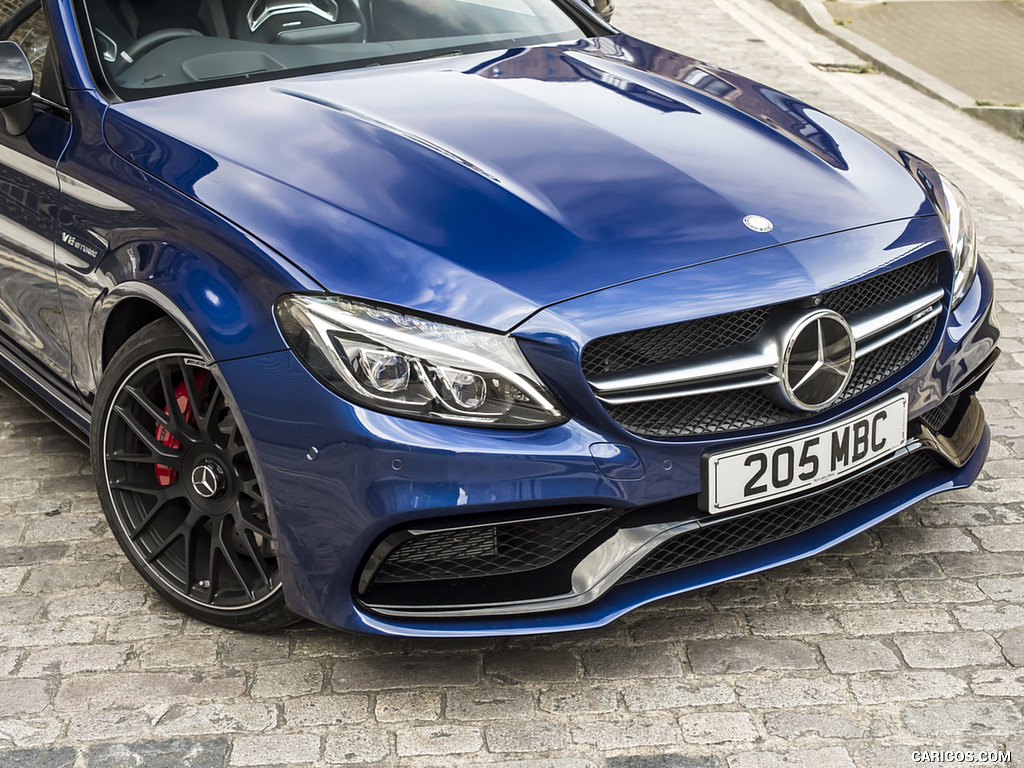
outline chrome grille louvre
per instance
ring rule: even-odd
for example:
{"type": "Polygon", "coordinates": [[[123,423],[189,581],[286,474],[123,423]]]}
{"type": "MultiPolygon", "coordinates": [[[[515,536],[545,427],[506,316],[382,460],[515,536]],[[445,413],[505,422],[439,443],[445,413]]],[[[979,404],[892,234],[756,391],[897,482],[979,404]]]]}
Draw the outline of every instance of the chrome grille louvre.
{"type": "MultiPolygon", "coordinates": [[[[584,348],[581,360],[585,374],[608,413],[629,432],[649,437],[674,438],[719,434],[767,427],[808,418],[811,413],[787,409],[768,395],[777,378],[773,363],[777,354],[764,338],[775,314],[791,313],[803,303],[798,301],[652,328],[594,340],[584,348]]],[[[815,305],[846,316],[857,338],[858,353],[852,379],[832,408],[897,375],[927,348],[939,321],[943,293],[939,285],[938,256],[930,256],[899,268],[825,293],[815,305]]]]}

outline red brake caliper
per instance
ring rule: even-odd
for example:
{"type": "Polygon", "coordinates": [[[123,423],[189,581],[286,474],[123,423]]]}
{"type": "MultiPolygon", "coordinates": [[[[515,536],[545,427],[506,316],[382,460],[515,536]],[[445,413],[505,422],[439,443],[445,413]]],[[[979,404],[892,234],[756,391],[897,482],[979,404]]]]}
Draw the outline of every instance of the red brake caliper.
{"type": "MultiPolygon", "coordinates": [[[[188,424],[195,425],[195,418],[189,400],[186,384],[183,380],[175,388],[175,395],[176,405],[188,424]]],[[[169,466],[157,464],[154,469],[159,486],[168,486],[176,482],[178,478],[178,472],[169,466]]],[[[180,449],[180,442],[164,426],[158,425],[156,432],[156,437],[163,445],[172,449],[180,449]]],[[[203,370],[195,370],[194,379],[197,391],[202,391],[203,385],[210,379],[210,372],[203,370]]],[[[165,407],[165,413],[170,412],[165,407]]]]}

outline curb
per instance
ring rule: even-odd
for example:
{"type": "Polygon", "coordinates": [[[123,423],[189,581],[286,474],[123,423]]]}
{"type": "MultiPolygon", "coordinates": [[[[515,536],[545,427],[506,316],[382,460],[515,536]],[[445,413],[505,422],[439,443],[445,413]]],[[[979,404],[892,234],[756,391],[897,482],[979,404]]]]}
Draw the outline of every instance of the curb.
{"type": "Polygon", "coordinates": [[[977,106],[974,100],[962,92],[851,30],[836,24],[821,0],[768,0],[773,4],[845,48],[868,61],[871,65],[922,92],[981,120],[1016,139],[1024,141],[1024,107],[977,106]]]}

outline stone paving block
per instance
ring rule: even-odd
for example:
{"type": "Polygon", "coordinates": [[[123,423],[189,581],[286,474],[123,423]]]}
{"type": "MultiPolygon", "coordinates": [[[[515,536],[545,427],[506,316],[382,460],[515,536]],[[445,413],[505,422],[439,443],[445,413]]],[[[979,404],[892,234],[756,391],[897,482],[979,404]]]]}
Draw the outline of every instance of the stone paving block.
{"type": "Polygon", "coordinates": [[[791,670],[814,669],[818,667],[817,655],[810,646],[794,640],[748,637],[724,640],[694,642],[688,645],[687,654],[694,673],[701,674],[741,673],[763,670],[787,669],[791,670]]]}
{"type": "Polygon", "coordinates": [[[896,556],[886,553],[869,555],[851,558],[851,564],[857,577],[865,579],[883,579],[901,582],[910,579],[942,579],[943,573],[931,556],[922,555],[896,556]]]}
{"type": "Polygon", "coordinates": [[[830,640],[820,642],[819,647],[824,657],[826,665],[832,672],[838,674],[899,669],[901,664],[895,653],[880,642],[872,640],[830,640]]]}
{"type": "Polygon", "coordinates": [[[110,709],[137,706],[158,700],[168,703],[189,703],[197,701],[236,698],[243,693],[246,682],[245,675],[239,671],[215,669],[203,673],[159,672],[112,672],[72,677],[62,683],[55,702],[60,708],[70,711],[90,709],[110,709]]]}
{"type": "Polygon", "coordinates": [[[271,735],[244,735],[236,737],[233,742],[230,760],[231,766],[244,766],[289,765],[298,764],[307,765],[319,759],[320,753],[320,737],[313,734],[289,734],[279,733],[271,735]]]}
{"type": "Polygon", "coordinates": [[[860,610],[855,609],[837,614],[840,624],[847,634],[854,636],[870,636],[874,635],[891,636],[909,633],[951,631],[956,627],[953,620],[945,610],[938,608],[926,608],[910,609],[904,606],[895,608],[860,610]]]}
{"type": "Polygon", "coordinates": [[[328,735],[325,742],[324,759],[331,764],[342,764],[359,765],[378,762],[388,757],[392,751],[392,734],[383,730],[360,729],[358,730],[350,729],[328,735]]]}
{"type": "Polygon", "coordinates": [[[1024,667],[1024,631],[1012,631],[1002,633],[997,639],[1002,649],[1003,654],[1009,663],[1016,667],[1024,667]]]}
{"type": "Polygon", "coordinates": [[[868,735],[865,729],[852,722],[843,715],[823,713],[791,712],[770,712],[765,714],[764,719],[766,730],[771,735],[780,737],[789,741],[807,735],[812,735],[828,739],[861,739],[868,735]]]}
{"type": "Polygon", "coordinates": [[[815,610],[783,610],[748,613],[747,620],[753,634],[769,637],[780,637],[803,636],[835,633],[838,629],[837,621],[816,608],[815,610]]]}
{"type": "Polygon", "coordinates": [[[1024,629],[1024,606],[1018,605],[996,606],[983,605],[981,606],[966,606],[954,609],[953,613],[961,626],[966,629],[994,631],[1024,629]]]}
{"type": "Polygon", "coordinates": [[[82,713],[72,717],[68,726],[67,737],[75,743],[94,741],[118,740],[130,735],[135,737],[146,732],[150,724],[149,717],[139,709],[126,710],[120,709],[97,712],[82,713]]]}
{"type": "Polygon", "coordinates": [[[43,646],[48,647],[91,643],[97,636],[98,624],[88,621],[74,620],[16,625],[0,625],[0,646],[10,646],[28,648],[43,646]]]}
{"type": "Polygon", "coordinates": [[[68,747],[58,748],[6,750],[0,752],[0,768],[73,768],[77,757],[75,749],[68,747]]]}
{"type": "Polygon", "coordinates": [[[63,731],[64,725],[61,721],[53,717],[37,716],[16,718],[6,718],[0,719],[0,747],[14,746],[19,747],[52,746],[63,731]]]}
{"type": "Polygon", "coordinates": [[[872,582],[847,580],[845,581],[814,581],[789,585],[786,589],[786,596],[791,603],[798,606],[828,606],[848,603],[860,606],[866,604],[882,604],[895,602],[898,598],[895,589],[887,584],[872,582]]]}
{"type": "Polygon", "coordinates": [[[819,749],[794,750],[785,752],[748,752],[728,756],[728,768],[821,768],[826,765],[830,768],[854,768],[854,763],[847,750],[842,747],[828,747],[819,749]]]}
{"type": "Polygon", "coordinates": [[[1013,704],[1000,702],[933,702],[928,704],[911,706],[904,711],[904,719],[907,729],[912,733],[922,737],[937,738],[956,738],[960,744],[969,736],[991,735],[996,736],[1020,733],[1024,727],[1024,716],[1013,704]]]}
{"type": "Polygon", "coordinates": [[[202,668],[216,666],[217,646],[214,640],[196,638],[168,642],[146,643],[142,644],[138,651],[139,664],[142,669],[168,669],[192,667],[202,668]]]}
{"type": "Polygon", "coordinates": [[[980,540],[983,549],[993,552],[1024,552],[1024,526],[1016,525],[998,525],[994,526],[976,527],[969,528],[970,532],[980,540]]]}
{"type": "Polygon", "coordinates": [[[711,755],[696,756],[688,754],[674,754],[635,755],[631,756],[614,756],[607,758],[606,764],[607,768],[719,768],[723,765],[717,756],[711,755]]]}
{"type": "Polygon", "coordinates": [[[178,615],[163,616],[159,615],[134,615],[110,621],[107,631],[107,638],[114,642],[128,642],[142,639],[175,637],[181,634],[183,623],[182,617],[178,615]]]}
{"type": "Polygon", "coordinates": [[[1024,602],[1024,577],[1019,576],[1011,578],[986,578],[978,580],[978,587],[993,600],[1000,601],[1011,601],[1019,604],[1024,602]]]}
{"type": "Polygon", "coordinates": [[[483,737],[479,728],[453,725],[438,725],[397,730],[397,753],[400,757],[405,756],[435,755],[451,755],[478,752],[483,746],[483,737]]]}
{"type": "Polygon", "coordinates": [[[216,637],[219,656],[223,663],[230,665],[254,664],[266,661],[276,661],[285,659],[289,656],[291,640],[290,636],[285,634],[252,634],[232,633],[216,637]]]}
{"type": "Polygon", "coordinates": [[[801,706],[837,705],[846,703],[848,697],[843,687],[839,684],[824,679],[788,677],[774,680],[754,679],[737,682],[736,689],[740,702],[744,707],[761,709],[784,708],[801,706]]]}
{"type": "Polygon", "coordinates": [[[944,579],[932,581],[910,581],[899,583],[898,588],[904,599],[909,603],[951,603],[958,604],[984,601],[986,597],[985,593],[974,584],[961,580],[944,579]]]}
{"type": "Polygon", "coordinates": [[[41,711],[50,704],[49,686],[47,681],[42,679],[0,679],[0,718],[15,715],[33,714],[41,711]]]}
{"type": "MultiPolygon", "coordinates": [[[[539,699],[539,706],[542,711],[557,715],[568,715],[573,716],[614,712],[618,707],[617,692],[615,688],[585,684],[576,686],[564,685],[541,691],[539,699]]],[[[651,686],[643,685],[645,689],[651,686]]]]}
{"type": "Polygon", "coordinates": [[[889,528],[880,530],[883,547],[888,551],[898,555],[925,554],[944,552],[969,552],[978,551],[977,543],[966,533],[958,528],[889,528]]]}
{"type": "Polygon", "coordinates": [[[734,712],[707,712],[699,714],[680,715],[679,722],[684,741],[694,744],[722,744],[738,742],[748,744],[760,742],[763,738],[752,715],[748,713],[734,712]]]}
{"type": "MultiPolygon", "coordinates": [[[[533,759],[477,763],[466,764],[465,768],[599,768],[594,762],[580,758],[553,758],[541,760],[533,759]]],[[[611,766],[610,762],[606,765],[611,766]]],[[[609,758],[613,760],[617,758],[609,758]]]]}
{"type": "Polygon", "coordinates": [[[245,699],[235,701],[201,704],[173,704],[153,720],[151,729],[156,736],[191,736],[209,734],[222,734],[245,733],[268,731],[276,726],[278,719],[276,706],[245,699]]]}
{"type": "Polygon", "coordinates": [[[128,645],[73,645],[36,651],[29,653],[19,672],[20,676],[29,677],[40,677],[46,675],[69,675],[84,672],[110,671],[124,667],[127,663],[132,650],[128,645]]]}
{"type": "Polygon", "coordinates": [[[946,672],[926,670],[869,675],[857,675],[851,680],[850,684],[853,695],[861,704],[882,704],[890,702],[900,702],[955,698],[967,692],[967,684],[959,678],[946,672]]]}
{"type": "Polygon", "coordinates": [[[336,692],[367,691],[423,687],[475,685],[479,681],[481,661],[478,655],[455,655],[451,656],[389,656],[347,659],[336,663],[332,679],[332,687],[336,692]]]}
{"type": "Polygon", "coordinates": [[[0,569],[0,595],[13,595],[18,593],[28,573],[28,567],[6,567],[0,569]]]}
{"type": "Polygon", "coordinates": [[[277,698],[301,696],[320,693],[324,686],[324,668],[317,660],[265,664],[257,669],[251,695],[257,698],[277,698]]]}
{"type": "Polygon", "coordinates": [[[568,650],[535,650],[503,651],[484,655],[484,674],[504,683],[546,683],[570,681],[578,679],[581,672],[579,661],[568,650]]]}
{"type": "Polygon", "coordinates": [[[716,613],[704,614],[686,611],[673,613],[666,616],[652,616],[639,621],[628,629],[636,643],[643,644],[703,639],[735,637],[746,633],[737,616],[716,613]]]}
{"type": "Polygon", "coordinates": [[[987,664],[1001,664],[1003,660],[1001,649],[992,637],[983,633],[964,633],[925,634],[895,638],[895,641],[908,665],[913,668],[948,669],[987,664]]]}
{"type": "Polygon", "coordinates": [[[13,650],[0,653],[0,678],[7,677],[11,675],[21,659],[21,652],[13,650]]]}
{"type": "Polygon", "coordinates": [[[673,721],[653,716],[639,716],[628,719],[597,720],[575,724],[570,728],[572,743],[594,747],[600,750],[627,749],[639,747],[671,745],[677,743],[680,737],[678,725],[673,721]]]}
{"type": "Polygon", "coordinates": [[[24,535],[26,543],[66,542],[92,538],[96,535],[96,528],[107,524],[99,517],[82,517],[63,514],[57,516],[47,516],[25,521],[24,535]]]}
{"type": "Polygon", "coordinates": [[[972,673],[969,680],[970,688],[975,694],[983,696],[1003,697],[1020,702],[1024,700],[1024,670],[985,669],[972,673]]]}
{"type": "Polygon", "coordinates": [[[530,716],[536,710],[535,695],[528,691],[514,688],[476,688],[471,690],[454,690],[447,695],[446,717],[454,720],[471,721],[505,719],[519,719],[530,716]]]}
{"type": "Polygon", "coordinates": [[[131,591],[119,591],[79,594],[51,600],[46,608],[50,618],[59,619],[81,617],[102,617],[107,618],[132,614],[144,606],[151,593],[131,591]]]}
{"type": "Polygon", "coordinates": [[[678,677],[683,669],[679,654],[672,644],[657,644],[634,647],[615,647],[597,650],[583,654],[582,661],[587,678],[594,679],[625,679],[678,677]]]}
{"type": "Polygon", "coordinates": [[[442,696],[436,693],[423,691],[407,691],[382,693],[377,695],[374,715],[377,721],[382,723],[393,722],[422,721],[431,721],[439,719],[442,707],[442,696]]]}
{"type": "MultiPolygon", "coordinates": [[[[38,597],[16,596],[0,597],[0,615],[4,616],[7,621],[14,623],[30,622],[40,617],[43,613],[45,606],[45,601],[38,597]]],[[[0,594],[4,590],[0,589],[0,594]]]]}
{"type": "Polygon", "coordinates": [[[628,709],[635,712],[691,707],[702,708],[715,705],[733,703],[736,699],[736,695],[732,688],[721,682],[714,682],[703,684],[689,680],[651,684],[646,683],[629,687],[623,690],[623,698],[628,709]]]}
{"type": "Polygon", "coordinates": [[[0,567],[24,566],[42,563],[51,563],[64,558],[68,551],[68,545],[61,543],[45,543],[32,545],[18,545],[0,549],[0,567]]]}
{"type": "Polygon", "coordinates": [[[89,562],[83,563],[63,562],[61,563],[44,563],[32,568],[21,589],[27,594],[53,595],[60,592],[97,587],[116,577],[121,564],[112,562],[89,562]]]}
{"type": "Polygon", "coordinates": [[[565,725],[540,721],[515,723],[498,723],[487,726],[485,733],[486,744],[489,751],[496,754],[533,752],[542,753],[563,748],[567,740],[565,725]]]}
{"type": "Polygon", "coordinates": [[[174,739],[158,741],[134,741],[129,744],[103,744],[89,747],[87,751],[87,768],[124,768],[128,766],[138,766],[146,768],[223,768],[229,746],[227,740],[222,739],[200,742],[189,739],[174,739]]]}

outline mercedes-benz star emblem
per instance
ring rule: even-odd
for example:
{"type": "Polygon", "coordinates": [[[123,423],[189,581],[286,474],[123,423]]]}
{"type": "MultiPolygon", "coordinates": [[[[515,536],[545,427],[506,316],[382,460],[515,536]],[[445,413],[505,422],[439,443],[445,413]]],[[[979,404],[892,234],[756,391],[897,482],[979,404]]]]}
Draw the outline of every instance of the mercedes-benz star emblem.
{"type": "Polygon", "coordinates": [[[786,337],[781,364],[781,387],[784,400],[795,409],[806,411],[818,411],[834,403],[843,393],[851,377],[854,365],[855,343],[850,326],[841,315],[831,310],[823,309],[811,313],[800,319],[786,337]]]}
{"type": "Polygon", "coordinates": [[[759,215],[746,215],[743,220],[744,225],[749,229],[755,232],[762,233],[766,233],[772,231],[774,227],[773,223],[768,219],[759,215]]]}
{"type": "Polygon", "coordinates": [[[197,494],[203,498],[210,499],[216,496],[221,491],[221,486],[219,474],[216,467],[209,462],[203,462],[194,468],[191,475],[192,484],[197,494]]]}

